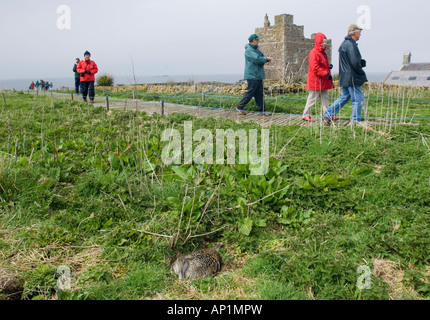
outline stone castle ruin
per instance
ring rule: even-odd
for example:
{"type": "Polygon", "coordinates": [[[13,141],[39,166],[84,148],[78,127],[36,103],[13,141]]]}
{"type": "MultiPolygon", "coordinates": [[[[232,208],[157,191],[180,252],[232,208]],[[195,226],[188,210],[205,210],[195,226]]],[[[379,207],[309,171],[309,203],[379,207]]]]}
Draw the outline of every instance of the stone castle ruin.
{"type": "MultiPolygon", "coordinates": [[[[259,49],[266,55],[273,57],[273,62],[265,66],[267,79],[281,82],[282,83],[290,83],[305,79],[308,72],[308,58],[309,52],[314,48],[314,38],[315,34],[312,34],[311,39],[304,38],[304,26],[298,26],[293,23],[293,15],[283,14],[275,16],[275,23],[272,27],[267,14],[266,14],[263,28],[256,28],[255,33],[261,37],[259,49]]],[[[329,61],[331,61],[332,55],[332,41],[328,39],[328,45],[326,51],[329,61]]]]}

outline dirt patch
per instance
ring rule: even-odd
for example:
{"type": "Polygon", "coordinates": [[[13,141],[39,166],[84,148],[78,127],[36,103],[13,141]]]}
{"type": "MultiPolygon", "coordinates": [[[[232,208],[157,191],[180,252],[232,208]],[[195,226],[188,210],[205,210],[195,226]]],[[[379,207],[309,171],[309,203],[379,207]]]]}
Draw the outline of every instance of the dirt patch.
{"type": "Polygon", "coordinates": [[[24,290],[24,280],[19,278],[18,276],[11,274],[4,274],[0,275],[0,300],[21,300],[22,294],[24,290]]]}

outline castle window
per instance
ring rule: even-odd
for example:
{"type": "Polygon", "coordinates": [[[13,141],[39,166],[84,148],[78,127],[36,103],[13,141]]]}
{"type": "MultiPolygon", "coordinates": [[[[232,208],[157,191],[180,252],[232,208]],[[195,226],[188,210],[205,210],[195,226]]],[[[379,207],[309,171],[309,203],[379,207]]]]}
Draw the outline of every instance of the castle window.
{"type": "Polygon", "coordinates": [[[427,77],[427,80],[430,80],[430,77],[427,77]]]}
{"type": "Polygon", "coordinates": [[[398,80],[401,78],[397,76],[394,77],[392,77],[392,80],[398,80]]]}
{"type": "Polygon", "coordinates": [[[417,77],[412,76],[414,77],[409,77],[408,81],[409,80],[411,80],[412,81],[417,79],[417,77]]]}

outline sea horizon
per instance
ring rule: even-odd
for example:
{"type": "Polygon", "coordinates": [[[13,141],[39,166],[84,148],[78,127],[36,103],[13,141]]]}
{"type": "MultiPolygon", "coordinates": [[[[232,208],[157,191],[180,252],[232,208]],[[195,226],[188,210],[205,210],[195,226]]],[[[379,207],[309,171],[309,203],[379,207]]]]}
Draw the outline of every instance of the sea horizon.
{"type": "MultiPolygon", "coordinates": [[[[136,76],[136,80],[130,76],[114,76],[115,85],[140,84],[166,83],[173,82],[188,82],[192,81],[199,82],[212,82],[233,83],[237,83],[243,80],[243,74],[207,74],[197,75],[192,74],[188,75],[163,75],[141,76],[136,76]]],[[[6,90],[27,91],[32,81],[34,82],[42,80],[52,82],[53,86],[51,89],[57,90],[63,87],[67,87],[74,88],[74,80],[73,75],[70,77],[58,77],[35,79],[28,78],[18,79],[6,79],[0,80],[0,90],[6,90]]],[[[389,72],[384,73],[382,72],[368,72],[367,75],[369,82],[383,82],[389,73],[389,72]]]]}

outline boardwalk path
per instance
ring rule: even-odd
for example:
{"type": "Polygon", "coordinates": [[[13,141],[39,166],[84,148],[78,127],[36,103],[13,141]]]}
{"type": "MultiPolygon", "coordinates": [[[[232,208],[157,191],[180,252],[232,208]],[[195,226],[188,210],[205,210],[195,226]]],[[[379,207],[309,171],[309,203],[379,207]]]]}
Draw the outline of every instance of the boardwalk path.
{"type": "MultiPolygon", "coordinates": [[[[315,117],[316,121],[311,123],[303,121],[301,115],[297,115],[277,113],[270,116],[264,116],[255,112],[249,112],[245,115],[241,115],[235,110],[231,110],[193,106],[156,102],[148,102],[140,100],[121,100],[109,99],[109,109],[136,110],[145,112],[150,115],[154,113],[167,115],[175,113],[186,113],[194,116],[198,118],[210,117],[215,118],[223,118],[232,120],[238,123],[252,121],[266,128],[273,124],[282,125],[321,126],[322,122],[320,117],[315,117]]],[[[377,125],[378,127],[389,126],[396,124],[411,124],[409,121],[408,123],[396,121],[396,123],[383,120],[370,120],[366,123],[371,126],[377,125]]],[[[105,98],[96,98],[94,106],[107,108],[107,102],[105,98]]],[[[343,118],[336,122],[337,126],[346,126],[350,124],[349,118],[343,118]]],[[[60,97],[64,99],[71,99],[71,95],[66,95],[53,93],[52,97],[60,97]]],[[[81,98],[74,97],[81,102],[81,98]]]]}
{"type": "MultiPolygon", "coordinates": [[[[294,115],[276,114],[269,116],[264,116],[255,112],[249,112],[245,115],[241,115],[235,110],[218,109],[202,107],[188,106],[166,103],[164,103],[164,114],[167,115],[175,113],[186,113],[194,116],[198,118],[203,118],[207,117],[216,118],[223,118],[232,120],[238,123],[252,121],[264,127],[274,124],[279,125],[288,125],[297,124],[309,126],[311,124],[303,121],[301,116],[294,115]]],[[[150,115],[154,113],[162,114],[163,111],[161,103],[146,103],[138,102],[138,111],[144,111],[150,115]]],[[[119,102],[109,103],[110,109],[121,109],[136,110],[136,102],[132,102],[128,101],[126,107],[124,102],[119,102]]],[[[101,106],[106,107],[106,102],[102,103],[96,101],[95,106],[101,106]]]]}

